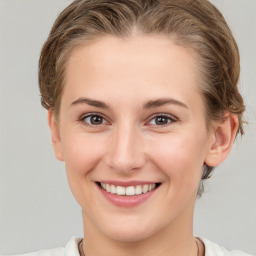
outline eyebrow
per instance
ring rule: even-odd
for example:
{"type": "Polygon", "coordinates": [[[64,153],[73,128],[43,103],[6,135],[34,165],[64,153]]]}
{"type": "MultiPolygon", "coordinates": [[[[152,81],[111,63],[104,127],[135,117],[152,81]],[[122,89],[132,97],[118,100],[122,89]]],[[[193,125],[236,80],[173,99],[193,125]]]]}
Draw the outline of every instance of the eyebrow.
{"type": "MultiPolygon", "coordinates": [[[[143,107],[145,109],[150,109],[156,107],[158,107],[169,104],[177,105],[186,108],[188,108],[188,106],[180,101],[170,98],[159,98],[161,99],[152,100],[148,101],[143,107]]],[[[105,103],[101,101],[87,98],[80,98],[76,100],[70,105],[86,104],[99,108],[105,109],[109,109],[110,107],[105,103]]]]}
{"type": "Polygon", "coordinates": [[[91,99],[87,98],[80,98],[76,100],[70,105],[86,104],[90,105],[91,106],[98,107],[96,108],[108,109],[109,107],[108,105],[101,101],[91,99]]]}
{"type": "Polygon", "coordinates": [[[145,109],[149,109],[151,108],[158,107],[169,104],[177,105],[188,109],[188,106],[182,102],[175,99],[169,98],[159,98],[161,99],[152,100],[148,101],[144,106],[145,109]]]}

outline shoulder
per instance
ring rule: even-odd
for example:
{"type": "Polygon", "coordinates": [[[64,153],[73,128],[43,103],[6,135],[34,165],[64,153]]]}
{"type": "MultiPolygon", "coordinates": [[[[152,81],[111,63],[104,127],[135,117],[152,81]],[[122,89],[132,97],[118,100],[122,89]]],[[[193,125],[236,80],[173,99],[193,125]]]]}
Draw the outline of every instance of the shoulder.
{"type": "Polygon", "coordinates": [[[198,238],[204,243],[205,247],[205,256],[217,256],[215,255],[222,256],[254,256],[246,253],[241,251],[235,250],[230,251],[219,245],[204,238],[198,238]]]}
{"type": "MultiPolygon", "coordinates": [[[[78,244],[81,240],[81,238],[72,237],[65,247],[54,248],[54,249],[43,250],[35,252],[28,253],[16,255],[11,255],[14,256],[80,256],[78,248],[78,244]]],[[[0,256],[4,256],[5,255],[0,255],[0,256]]]]}
{"type": "Polygon", "coordinates": [[[14,256],[64,256],[64,248],[55,248],[53,249],[43,250],[35,252],[27,253],[16,255],[11,255],[14,256]]]}

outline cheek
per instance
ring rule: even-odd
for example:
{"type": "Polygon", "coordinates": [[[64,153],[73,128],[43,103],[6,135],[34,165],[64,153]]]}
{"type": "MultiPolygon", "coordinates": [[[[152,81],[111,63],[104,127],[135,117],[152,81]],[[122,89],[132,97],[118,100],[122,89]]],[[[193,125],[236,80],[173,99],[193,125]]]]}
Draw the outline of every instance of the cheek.
{"type": "Polygon", "coordinates": [[[62,143],[63,150],[67,176],[68,182],[71,190],[73,194],[77,201],[83,208],[84,202],[90,202],[91,198],[93,198],[92,179],[92,171],[99,163],[102,158],[103,152],[102,148],[102,144],[93,135],[86,135],[83,133],[66,132],[62,143]]]}
{"type": "Polygon", "coordinates": [[[200,180],[202,172],[204,161],[204,157],[206,152],[206,148],[204,136],[197,138],[200,136],[195,136],[193,137],[186,134],[173,134],[161,137],[160,137],[153,142],[154,147],[151,147],[151,155],[156,165],[161,169],[174,185],[178,187],[183,183],[187,185],[191,184],[193,186],[200,180]]]}
{"type": "Polygon", "coordinates": [[[63,136],[64,140],[63,139],[62,143],[64,158],[66,164],[67,172],[71,172],[75,175],[86,175],[91,169],[95,167],[100,160],[103,154],[102,144],[102,140],[99,136],[95,135],[85,134],[82,132],[69,132],[67,131],[65,136],[63,136]]]}

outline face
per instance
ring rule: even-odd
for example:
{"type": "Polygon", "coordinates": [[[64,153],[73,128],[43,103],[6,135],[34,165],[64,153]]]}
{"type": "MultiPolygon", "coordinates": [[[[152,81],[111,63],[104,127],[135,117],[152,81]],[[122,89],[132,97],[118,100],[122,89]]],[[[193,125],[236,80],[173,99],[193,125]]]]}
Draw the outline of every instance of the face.
{"type": "Polygon", "coordinates": [[[196,63],[189,50],[174,44],[170,38],[159,36],[134,36],[126,40],[113,37],[104,37],[95,42],[81,46],[73,51],[66,66],[66,80],[60,108],[59,127],[52,128],[54,145],[57,158],[65,161],[68,180],[73,194],[82,208],[85,226],[88,230],[119,241],[138,241],[162,232],[168,232],[176,227],[187,229],[192,227],[193,208],[204,164],[213,145],[213,137],[206,127],[204,103],[197,82],[196,63]]]}

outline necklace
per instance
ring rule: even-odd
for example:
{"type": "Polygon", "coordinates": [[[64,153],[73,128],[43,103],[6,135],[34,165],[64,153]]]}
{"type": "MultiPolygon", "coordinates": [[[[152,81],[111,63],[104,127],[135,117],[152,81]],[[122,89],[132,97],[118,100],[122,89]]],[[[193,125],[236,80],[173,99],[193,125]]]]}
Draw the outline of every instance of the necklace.
{"type": "MultiPolygon", "coordinates": [[[[199,243],[196,237],[195,239],[197,247],[197,256],[201,255],[200,254],[200,248],[198,243],[199,243]]],[[[83,254],[83,256],[84,256],[84,255],[83,254]]]]}
{"type": "Polygon", "coordinates": [[[79,242],[78,247],[80,256],[85,256],[83,249],[83,239],[79,242]]]}
{"type": "MultiPolygon", "coordinates": [[[[80,256],[85,256],[83,249],[83,239],[79,242],[78,247],[80,256]]],[[[197,238],[195,238],[196,243],[197,247],[197,256],[201,255],[200,254],[200,249],[199,242],[197,238]]]]}

